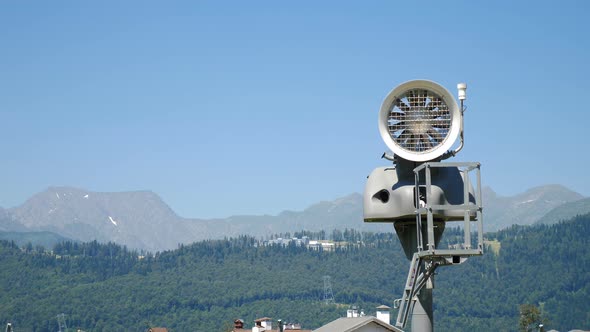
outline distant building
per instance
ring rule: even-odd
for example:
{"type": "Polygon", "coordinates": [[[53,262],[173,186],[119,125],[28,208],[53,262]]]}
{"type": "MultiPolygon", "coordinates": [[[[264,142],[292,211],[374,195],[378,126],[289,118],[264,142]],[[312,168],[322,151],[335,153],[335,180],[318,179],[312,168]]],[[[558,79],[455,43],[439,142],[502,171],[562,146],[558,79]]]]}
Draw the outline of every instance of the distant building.
{"type": "Polygon", "coordinates": [[[313,331],[314,332],[403,332],[402,330],[379,320],[375,317],[371,316],[365,316],[363,317],[352,317],[340,318],[325,325],[313,331]]]}
{"type": "Polygon", "coordinates": [[[272,332],[282,332],[286,331],[291,332],[313,332],[310,330],[305,330],[301,329],[301,325],[292,323],[284,324],[279,320],[279,326],[275,329],[273,329],[272,325],[272,319],[267,317],[263,317],[255,320],[254,325],[251,329],[244,328],[244,321],[240,319],[236,319],[234,322],[234,328],[231,332],[261,332],[265,331],[272,332]]]}
{"type": "Polygon", "coordinates": [[[378,307],[377,308],[376,317],[372,316],[365,316],[361,311],[360,315],[357,310],[354,308],[347,311],[347,317],[338,319],[327,324],[312,332],[404,332],[400,329],[391,325],[390,324],[390,308],[383,305],[378,307]]]}
{"type": "Polygon", "coordinates": [[[290,331],[307,332],[311,332],[311,330],[302,330],[301,325],[302,324],[298,324],[288,323],[283,325],[283,331],[290,331]]]}
{"type": "Polygon", "coordinates": [[[255,320],[255,325],[252,329],[252,332],[272,331],[272,319],[268,317],[265,317],[255,320]]]}
{"type": "Polygon", "coordinates": [[[310,240],[307,245],[308,250],[309,249],[316,250],[320,250],[320,247],[323,251],[327,251],[331,252],[335,250],[336,245],[334,241],[328,240],[310,240]]]}
{"type": "Polygon", "coordinates": [[[332,240],[311,240],[306,235],[301,238],[294,237],[289,239],[279,238],[258,242],[253,246],[258,247],[259,245],[266,246],[270,246],[287,247],[293,244],[297,247],[305,247],[309,249],[316,250],[321,250],[329,252],[334,252],[336,248],[347,248],[348,242],[343,241],[339,242],[335,242],[332,240]]]}

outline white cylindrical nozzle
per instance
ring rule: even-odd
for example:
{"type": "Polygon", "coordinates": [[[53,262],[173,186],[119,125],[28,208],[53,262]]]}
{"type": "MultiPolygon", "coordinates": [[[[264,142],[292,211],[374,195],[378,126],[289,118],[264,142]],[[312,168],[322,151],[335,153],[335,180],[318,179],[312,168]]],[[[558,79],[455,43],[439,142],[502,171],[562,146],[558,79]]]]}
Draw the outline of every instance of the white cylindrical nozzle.
{"type": "Polygon", "coordinates": [[[457,86],[458,92],[458,96],[459,100],[465,100],[466,98],[466,93],[467,85],[464,83],[459,83],[457,86]]]}

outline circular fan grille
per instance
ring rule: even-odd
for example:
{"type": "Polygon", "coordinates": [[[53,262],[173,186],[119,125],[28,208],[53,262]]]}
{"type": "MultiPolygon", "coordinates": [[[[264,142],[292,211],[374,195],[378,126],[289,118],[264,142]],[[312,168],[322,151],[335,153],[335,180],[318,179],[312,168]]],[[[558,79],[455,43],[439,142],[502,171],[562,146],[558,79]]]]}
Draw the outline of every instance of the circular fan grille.
{"type": "Polygon", "coordinates": [[[388,117],[388,128],[389,134],[395,143],[402,148],[409,151],[418,153],[431,151],[440,145],[448,136],[451,125],[451,114],[447,105],[441,96],[432,91],[421,89],[412,89],[405,92],[398,96],[391,105],[388,117]]]}
{"type": "Polygon", "coordinates": [[[379,112],[379,129],[381,136],[388,147],[396,156],[411,161],[420,162],[434,160],[442,155],[452,147],[460,132],[461,124],[461,115],[459,107],[451,94],[442,86],[434,82],[426,80],[413,80],[401,84],[392,90],[385,99],[379,112]]]}

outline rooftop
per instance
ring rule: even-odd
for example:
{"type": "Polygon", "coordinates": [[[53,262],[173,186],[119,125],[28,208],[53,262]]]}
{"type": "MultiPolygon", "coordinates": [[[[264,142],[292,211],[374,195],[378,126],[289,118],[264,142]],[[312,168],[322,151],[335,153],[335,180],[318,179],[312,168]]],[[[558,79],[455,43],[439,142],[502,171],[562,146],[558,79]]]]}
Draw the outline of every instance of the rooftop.
{"type": "Polygon", "coordinates": [[[391,325],[385,323],[372,316],[363,316],[365,317],[340,318],[329,323],[313,331],[315,332],[352,332],[358,330],[364,326],[368,325],[372,325],[376,327],[380,327],[379,331],[403,332],[402,330],[395,327],[391,325]]]}

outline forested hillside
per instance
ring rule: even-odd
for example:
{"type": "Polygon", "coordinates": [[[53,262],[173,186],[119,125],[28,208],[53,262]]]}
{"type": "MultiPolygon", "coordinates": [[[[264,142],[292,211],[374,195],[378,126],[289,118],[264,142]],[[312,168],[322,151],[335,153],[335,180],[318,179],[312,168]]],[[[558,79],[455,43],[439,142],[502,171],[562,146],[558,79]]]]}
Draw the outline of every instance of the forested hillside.
{"type": "MultiPolygon", "coordinates": [[[[304,328],[316,328],[344,314],[349,305],[358,305],[370,315],[379,304],[392,305],[394,299],[400,297],[409,265],[394,233],[363,233],[347,230],[336,235],[349,243],[333,252],[318,251],[295,246],[261,246],[256,239],[249,237],[201,242],[153,255],[131,251],[114,244],[64,242],[54,247],[51,253],[5,241],[0,246],[0,323],[11,321],[18,331],[57,331],[57,314],[66,313],[68,326],[89,331],[143,331],[149,326],[165,326],[174,331],[223,331],[235,318],[243,318],[250,327],[255,318],[267,316],[286,321],[302,323],[304,328]],[[326,305],[322,303],[324,275],[330,275],[336,304],[326,305]]],[[[462,265],[439,268],[435,288],[435,320],[437,330],[444,331],[517,331],[520,304],[528,303],[541,307],[550,321],[546,326],[562,331],[590,326],[590,250],[586,244],[590,229],[590,214],[564,223],[548,226],[516,227],[487,235],[501,243],[498,254],[488,250],[484,256],[472,258],[462,265]]],[[[451,228],[446,235],[454,236],[451,228]]]]}
{"type": "Polygon", "coordinates": [[[472,258],[462,265],[439,270],[440,274],[435,292],[435,313],[438,325],[444,331],[459,330],[464,331],[515,330],[518,323],[518,310],[520,304],[532,304],[542,309],[549,322],[546,326],[546,330],[555,329],[561,331],[568,331],[575,328],[587,330],[590,326],[590,249],[587,244],[590,233],[590,213],[556,225],[515,226],[496,233],[487,234],[488,238],[498,240],[500,244],[499,254],[495,254],[489,249],[483,257],[472,258]]]}

